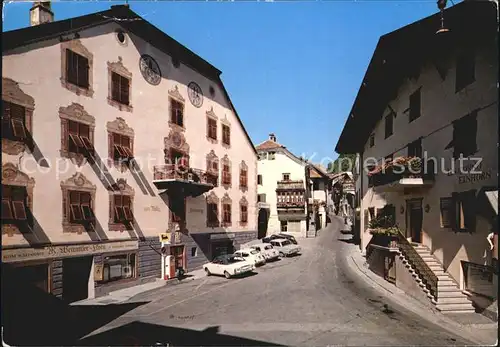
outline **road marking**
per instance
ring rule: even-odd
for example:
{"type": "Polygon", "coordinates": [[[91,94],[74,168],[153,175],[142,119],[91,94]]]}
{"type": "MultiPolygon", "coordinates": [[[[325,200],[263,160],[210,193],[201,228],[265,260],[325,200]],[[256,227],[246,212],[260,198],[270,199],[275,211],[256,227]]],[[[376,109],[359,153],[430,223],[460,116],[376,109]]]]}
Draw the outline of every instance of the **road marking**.
{"type": "Polygon", "coordinates": [[[194,291],[198,291],[199,288],[206,283],[208,279],[206,278],[197,286],[196,287],[194,290],[194,291]]]}
{"type": "Polygon", "coordinates": [[[154,311],[147,314],[140,315],[136,315],[136,317],[148,317],[152,315],[180,304],[199,297],[214,291],[228,286],[239,282],[238,280],[234,281],[230,279],[230,282],[222,285],[218,287],[212,289],[187,298],[183,300],[174,303],[170,305],[166,306],[154,311]]]}

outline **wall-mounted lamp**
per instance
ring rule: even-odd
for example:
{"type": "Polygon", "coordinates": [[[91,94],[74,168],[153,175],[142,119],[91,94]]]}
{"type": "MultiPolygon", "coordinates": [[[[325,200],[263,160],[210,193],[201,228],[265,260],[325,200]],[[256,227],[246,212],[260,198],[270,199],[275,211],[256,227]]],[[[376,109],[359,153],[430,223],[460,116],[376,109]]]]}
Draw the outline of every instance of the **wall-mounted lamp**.
{"type": "Polygon", "coordinates": [[[404,206],[402,204],[400,207],[400,214],[403,214],[405,210],[404,206]]]}
{"type": "Polygon", "coordinates": [[[424,208],[424,209],[427,214],[430,210],[430,205],[428,204],[426,204],[424,208]]]}
{"type": "Polygon", "coordinates": [[[449,29],[445,28],[444,25],[444,9],[446,8],[447,0],[438,0],[437,3],[437,5],[440,11],[441,20],[441,24],[440,29],[435,33],[438,34],[445,33],[449,31],[449,29]]]}

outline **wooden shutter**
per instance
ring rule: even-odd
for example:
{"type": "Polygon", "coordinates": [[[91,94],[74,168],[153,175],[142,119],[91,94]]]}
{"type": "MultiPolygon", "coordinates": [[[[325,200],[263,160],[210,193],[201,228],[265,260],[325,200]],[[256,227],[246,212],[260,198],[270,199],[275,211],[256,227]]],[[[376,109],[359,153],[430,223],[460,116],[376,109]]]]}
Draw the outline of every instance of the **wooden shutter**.
{"type": "Polygon", "coordinates": [[[129,82],[130,82],[128,78],[121,76],[120,77],[120,92],[121,98],[120,102],[126,105],[128,105],[130,104],[129,95],[129,82]]]}
{"type": "Polygon", "coordinates": [[[112,72],[112,79],[111,84],[112,92],[111,90],[112,95],[112,99],[116,101],[120,101],[120,78],[121,76],[114,72],[112,72]]]}
{"type": "Polygon", "coordinates": [[[440,224],[441,228],[452,228],[453,226],[454,214],[454,202],[453,198],[450,197],[440,198],[440,224]]]}
{"type": "Polygon", "coordinates": [[[78,86],[85,88],[89,88],[89,64],[88,59],[82,56],[75,54],[77,63],[77,68],[76,66],[77,71],[78,81],[78,86]]]}

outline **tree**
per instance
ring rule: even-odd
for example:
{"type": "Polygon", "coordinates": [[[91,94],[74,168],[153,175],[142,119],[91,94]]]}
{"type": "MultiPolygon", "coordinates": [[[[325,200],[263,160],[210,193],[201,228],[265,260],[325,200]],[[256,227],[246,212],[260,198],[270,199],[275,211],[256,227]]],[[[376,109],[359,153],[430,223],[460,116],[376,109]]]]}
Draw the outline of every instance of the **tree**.
{"type": "Polygon", "coordinates": [[[327,167],[327,171],[330,173],[336,173],[348,171],[354,171],[354,167],[356,159],[356,154],[340,154],[338,158],[333,162],[329,163],[327,167]]]}

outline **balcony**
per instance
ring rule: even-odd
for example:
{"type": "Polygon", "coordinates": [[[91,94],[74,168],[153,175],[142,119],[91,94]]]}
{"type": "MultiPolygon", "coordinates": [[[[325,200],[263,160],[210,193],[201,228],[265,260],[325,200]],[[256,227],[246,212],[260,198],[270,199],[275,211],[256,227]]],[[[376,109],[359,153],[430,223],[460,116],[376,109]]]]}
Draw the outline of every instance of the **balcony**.
{"type": "Polygon", "coordinates": [[[164,165],[154,166],[153,184],[159,189],[164,189],[178,193],[186,196],[197,197],[209,191],[214,188],[214,185],[210,174],[198,169],[181,167],[177,165],[168,164],[164,165]]]}
{"type": "Polygon", "coordinates": [[[276,191],[300,190],[305,190],[304,180],[280,180],[282,181],[277,181],[277,187],[276,191]]]}
{"type": "Polygon", "coordinates": [[[369,182],[373,186],[375,191],[384,192],[397,191],[403,191],[407,189],[420,188],[426,188],[431,187],[434,183],[434,166],[432,161],[428,161],[424,166],[421,159],[417,157],[401,157],[395,159],[380,166],[369,172],[369,182]]]}
{"type": "Polygon", "coordinates": [[[305,207],[305,202],[303,201],[297,201],[293,202],[277,202],[277,208],[280,209],[304,209],[305,207]]]}

